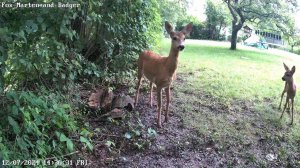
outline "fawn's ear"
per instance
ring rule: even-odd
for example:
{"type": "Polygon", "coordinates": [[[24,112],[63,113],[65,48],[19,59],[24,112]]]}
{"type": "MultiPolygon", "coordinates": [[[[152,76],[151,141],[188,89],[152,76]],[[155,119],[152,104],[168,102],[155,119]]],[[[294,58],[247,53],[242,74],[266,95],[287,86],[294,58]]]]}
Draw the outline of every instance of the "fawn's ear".
{"type": "Polygon", "coordinates": [[[283,63],[285,70],[288,71],[290,70],[288,66],[284,63],[283,63]]]}
{"type": "Polygon", "coordinates": [[[294,75],[295,71],[295,66],[293,66],[291,70],[291,71],[294,75]]]}
{"type": "Polygon", "coordinates": [[[169,35],[170,34],[171,34],[172,31],[173,33],[173,27],[167,20],[165,23],[165,28],[169,35]]]}
{"type": "Polygon", "coordinates": [[[190,33],[192,30],[192,22],[190,23],[184,27],[184,28],[180,31],[186,35],[190,33]]]}

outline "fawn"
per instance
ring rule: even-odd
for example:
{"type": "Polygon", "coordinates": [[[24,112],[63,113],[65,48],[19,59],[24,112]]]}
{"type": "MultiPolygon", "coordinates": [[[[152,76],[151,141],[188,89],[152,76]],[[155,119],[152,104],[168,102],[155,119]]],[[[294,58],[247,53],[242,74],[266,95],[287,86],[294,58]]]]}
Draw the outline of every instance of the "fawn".
{"type": "Polygon", "coordinates": [[[293,79],[293,75],[295,72],[295,67],[294,65],[290,71],[289,67],[284,63],[283,64],[286,71],[284,74],[284,76],[282,78],[283,81],[285,81],[285,86],[281,96],[281,102],[280,100],[279,110],[281,109],[281,105],[284,94],[285,93],[287,93],[286,100],[282,113],[280,117],[280,119],[281,119],[283,115],[287,105],[288,105],[288,111],[290,108],[290,101],[288,100],[291,100],[292,110],[292,118],[291,125],[293,124],[293,120],[294,104],[294,98],[296,94],[296,85],[293,79]]]}
{"type": "Polygon", "coordinates": [[[185,36],[189,34],[192,30],[192,23],[190,23],[184,27],[181,31],[175,32],[172,26],[169,22],[165,22],[165,28],[167,32],[170,36],[172,40],[171,43],[171,48],[168,57],[163,57],[151,51],[145,51],[140,54],[138,60],[138,81],[136,94],[135,101],[135,106],[138,103],[139,91],[142,77],[145,76],[150,82],[150,104],[152,107],[152,96],[153,82],[157,88],[157,92],[158,110],[157,108],[158,116],[157,121],[158,127],[161,127],[161,119],[162,89],[165,88],[167,100],[167,104],[165,114],[165,122],[168,122],[168,114],[170,99],[170,86],[175,77],[175,72],[177,68],[179,53],[180,50],[181,52],[184,48],[185,36]]]}

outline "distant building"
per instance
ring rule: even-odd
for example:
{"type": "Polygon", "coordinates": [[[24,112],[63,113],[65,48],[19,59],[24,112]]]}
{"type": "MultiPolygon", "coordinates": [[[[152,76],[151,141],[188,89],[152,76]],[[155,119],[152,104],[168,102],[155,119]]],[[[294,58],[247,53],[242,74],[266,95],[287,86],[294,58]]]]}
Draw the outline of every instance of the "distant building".
{"type": "Polygon", "coordinates": [[[251,37],[252,32],[252,29],[248,26],[247,25],[243,27],[243,30],[245,34],[249,34],[251,37]]]}
{"type": "Polygon", "coordinates": [[[280,47],[284,45],[284,42],[281,35],[281,32],[272,30],[260,30],[258,29],[253,32],[253,28],[252,28],[247,25],[246,24],[243,28],[243,32],[247,39],[244,41],[249,43],[249,41],[254,42],[253,40],[259,40],[255,42],[258,43],[263,43],[269,45],[267,46],[276,47],[280,47]],[[252,36],[257,36],[254,38],[250,36],[252,36]]]}
{"type": "Polygon", "coordinates": [[[274,32],[273,30],[273,32],[261,30],[255,30],[255,34],[265,38],[266,42],[270,44],[271,45],[277,45],[281,46],[284,45],[284,41],[282,39],[281,33],[279,32],[274,32]]]}

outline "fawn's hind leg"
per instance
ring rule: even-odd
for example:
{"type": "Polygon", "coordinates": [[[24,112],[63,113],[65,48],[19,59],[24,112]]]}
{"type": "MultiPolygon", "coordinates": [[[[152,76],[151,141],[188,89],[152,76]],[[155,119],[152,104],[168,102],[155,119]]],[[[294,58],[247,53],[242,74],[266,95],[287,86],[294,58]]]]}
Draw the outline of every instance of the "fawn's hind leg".
{"type": "Polygon", "coordinates": [[[153,92],[152,94],[153,88],[153,82],[150,82],[150,104],[151,108],[153,104],[152,98],[153,100],[153,92]]]}
{"type": "Polygon", "coordinates": [[[167,101],[165,115],[165,122],[168,122],[169,108],[170,100],[171,96],[170,93],[171,95],[170,90],[170,86],[166,88],[165,87],[167,101]]]}
{"type": "Polygon", "coordinates": [[[157,88],[157,100],[158,104],[157,102],[158,108],[157,107],[158,117],[157,122],[159,129],[161,126],[161,113],[162,99],[162,94],[161,96],[162,92],[162,88],[158,87],[157,88]]]}
{"type": "Polygon", "coordinates": [[[291,99],[292,109],[292,117],[291,126],[293,124],[293,120],[294,106],[294,98],[291,99]]]}

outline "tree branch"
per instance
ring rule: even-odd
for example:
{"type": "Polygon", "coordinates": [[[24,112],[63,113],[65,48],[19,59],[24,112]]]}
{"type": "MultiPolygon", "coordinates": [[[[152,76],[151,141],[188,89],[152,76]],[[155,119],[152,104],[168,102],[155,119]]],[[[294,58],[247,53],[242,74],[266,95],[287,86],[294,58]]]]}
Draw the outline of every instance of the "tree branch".
{"type": "Polygon", "coordinates": [[[237,22],[237,20],[238,20],[233,8],[231,4],[231,0],[225,0],[225,1],[227,4],[229,9],[234,21],[237,22]]]}

